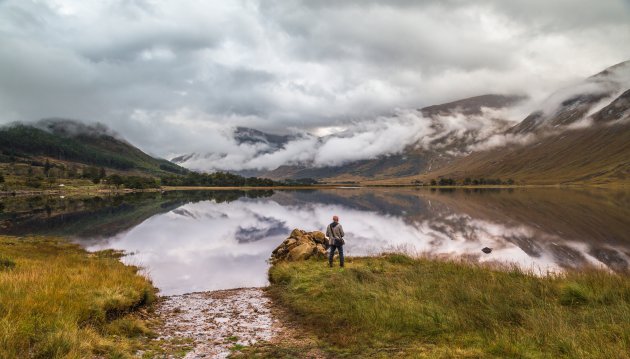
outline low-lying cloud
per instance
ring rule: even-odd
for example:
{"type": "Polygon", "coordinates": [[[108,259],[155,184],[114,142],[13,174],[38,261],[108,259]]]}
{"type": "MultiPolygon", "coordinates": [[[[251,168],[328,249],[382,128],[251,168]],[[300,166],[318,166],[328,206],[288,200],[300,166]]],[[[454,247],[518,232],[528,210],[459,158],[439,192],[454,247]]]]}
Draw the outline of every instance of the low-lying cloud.
{"type": "Polygon", "coordinates": [[[237,143],[233,138],[234,132],[222,131],[224,143],[230,143],[222,151],[210,151],[197,153],[183,164],[187,167],[204,171],[225,170],[272,170],[284,165],[291,165],[317,167],[338,166],[351,162],[404,153],[408,149],[439,150],[450,146],[456,151],[466,151],[469,145],[486,141],[496,134],[515,124],[521,114],[513,109],[497,109],[483,108],[480,115],[464,115],[460,113],[431,117],[423,116],[419,110],[401,110],[391,116],[381,116],[375,119],[358,122],[346,126],[344,130],[327,136],[320,137],[307,133],[302,133],[277,150],[270,151],[270,145],[265,143],[237,143]]]}

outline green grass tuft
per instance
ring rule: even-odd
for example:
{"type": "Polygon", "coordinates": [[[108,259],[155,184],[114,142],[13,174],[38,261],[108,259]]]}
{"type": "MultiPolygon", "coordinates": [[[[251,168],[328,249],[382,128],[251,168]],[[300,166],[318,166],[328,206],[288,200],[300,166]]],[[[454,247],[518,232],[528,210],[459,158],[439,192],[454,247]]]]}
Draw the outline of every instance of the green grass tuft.
{"type": "Polygon", "coordinates": [[[239,351],[243,350],[246,346],[238,343],[235,343],[232,347],[228,348],[232,351],[239,351]]]}

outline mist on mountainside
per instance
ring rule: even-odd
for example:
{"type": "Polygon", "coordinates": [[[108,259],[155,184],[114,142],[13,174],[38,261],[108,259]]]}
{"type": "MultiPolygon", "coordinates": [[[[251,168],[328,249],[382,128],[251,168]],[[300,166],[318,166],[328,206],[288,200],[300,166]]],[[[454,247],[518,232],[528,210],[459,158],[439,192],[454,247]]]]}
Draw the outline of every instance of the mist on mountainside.
{"type": "Polygon", "coordinates": [[[272,170],[281,166],[291,165],[315,167],[340,166],[352,162],[400,154],[409,149],[446,149],[454,154],[466,151],[466,146],[484,141],[498,132],[505,131],[516,123],[517,119],[525,113],[524,98],[520,96],[499,96],[504,102],[495,101],[488,104],[478,103],[473,111],[462,104],[454,104],[439,111],[432,109],[398,109],[392,115],[352,122],[336,132],[325,136],[319,136],[303,131],[291,136],[275,136],[284,139],[282,143],[259,136],[254,136],[248,141],[243,141],[243,130],[236,129],[232,132],[225,133],[234,144],[220,153],[199,153],[176,156],[173,160],[189,168],[211,171],[216,170],[272,170]],[[448,148],[457,143],[456,148],[448,148]]]}
{"type": "MultiPolygon", "coordinates": [[[[523,96],[486,95],[418,109],[397,109],[393,115],[352,122],[326,136],[318,136],[303,131],[287,136],[271,135],[251,129],[238,128],[232,131],[225,131],[226,139],[231,145],[221,152],[198,152],[176,157],[174,161],[188,168],[210,171],[220,170],[241,171],[253,170],[257,173],[268,173],[275,169],[292,167],[311,168],[318,177],[316,168],[339,167],[364,161],[411,156],[424,151],[425,157],[440,158],[442,163],[476,152],[489,150],[503,146],[517,146],[530,144],[537,139],[567,131],[588,127],[593,124],[592,115],[608,105],[624,91],[630,88],[630,62],[624,62],[609,68],[597,74],[554,92],[542,102],[535,102],[523,96]]],[[[431,166],[420,167],[416,170],[431,169],[431,166]]]]}

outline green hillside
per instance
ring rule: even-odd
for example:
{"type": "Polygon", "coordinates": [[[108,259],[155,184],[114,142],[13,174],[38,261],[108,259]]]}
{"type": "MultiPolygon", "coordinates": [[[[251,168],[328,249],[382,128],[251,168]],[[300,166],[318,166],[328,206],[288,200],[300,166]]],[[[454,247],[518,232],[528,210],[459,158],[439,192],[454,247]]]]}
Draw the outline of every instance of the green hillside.
{"type": "Polygon", "coordinates": [[[63,120],[65,121],[45,122],[44,127],[21,124],[15,124],[0,128],[0,162],[17,162],[44,157],[55,160],[64,161],[124,171],[137,171],[152,175],[179,174],[185,174],[187,170],[166,160],[154,158],[126,142],[96,128],[63,120]],[[84,131],[73,133],[63,131],[59,124],[68,124],[69,122],[84,131]]]}

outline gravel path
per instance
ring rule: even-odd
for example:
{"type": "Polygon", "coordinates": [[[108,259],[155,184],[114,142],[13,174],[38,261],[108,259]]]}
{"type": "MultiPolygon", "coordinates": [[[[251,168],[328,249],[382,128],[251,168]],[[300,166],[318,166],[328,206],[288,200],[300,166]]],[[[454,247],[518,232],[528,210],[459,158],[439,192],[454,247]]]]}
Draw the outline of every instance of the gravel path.
{"type": "Polygon", "coordinates": [[[245,288],[219,291],[194,293],[166,297],[158,306],[157,313],[165,323],[160,332],[160,339],[168,339],[176,337],[188,338],[192,340],[194,349],[187,354],[184,358],[226,358],[231,352],[230,348],[238,347],[239,345],[248,346],[260,341],[271,341],[279,327],[277,322],[271,314],[271,304],[261,288],[245,288]]]}

